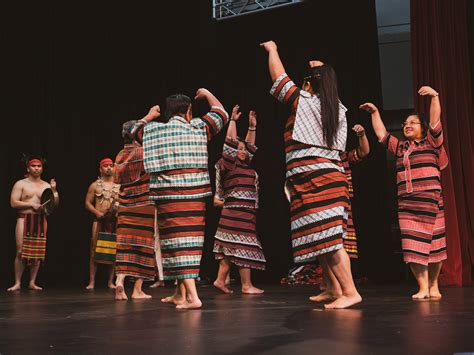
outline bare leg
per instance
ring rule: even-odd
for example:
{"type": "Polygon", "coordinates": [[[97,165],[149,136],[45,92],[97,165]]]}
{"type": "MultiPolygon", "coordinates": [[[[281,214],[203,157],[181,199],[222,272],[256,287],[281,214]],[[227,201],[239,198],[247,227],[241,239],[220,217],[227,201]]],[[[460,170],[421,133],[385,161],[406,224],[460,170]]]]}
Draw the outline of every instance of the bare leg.
{"type": "Polygon", "coordinates": [[[430,298],[436,299],[440,299],[443,297],[442,296],[439,290],[438,282],[438,278],[441,270],[442,264],[442,262],[439,262],[435,263],[430,263],[428,266],[429,288],[429,294],[430,298]]]}
{"type": "Polygon", "coordinates": [[[214,286],[215,287],[221,291],[226,294],[230,294],[234,291],[226,287],[226,280],[230,272],[230,268],[231,266],[229,261],[225,256],[224,258],[220,260],[218,274],[216,279],[213,284],[214,286]]]}
{"type": "Polygon", "coordinates": [[[95,286],[95,277],[97,270],[97,265],[94,261],[95,247],[96,247],[98,231],[98,222],[94,221],[92,225],[92,231],[91,246],[90,250],[89,271],[89,283],[86,287],[87,290],[93,290],[95,286]]]}
{"type": "Polygon", "coordinates": [[[247,268],[239,267],[239,272],[241,280],[242,287],[241,291],[245,294],[260,294],[264,293],[264,290],[257,288],[252,284],[251,277],[251,272],[250,268],[247,268]]]}
{"type": "Polygon", "coordinates": [[[411,296],[414,299],[427,299],[430,297],[429,288],[428,267],[424,265],[413,263],[409,263],[410,267],[414,276],[417,281],[419,287],[419,291],[415,294],[411,296]]]}
{"type": "Polygon", "coordinates": [[[117,300],[128,300],[128,298],[124,290],[124,285],[125,275],[123,274],[118,274],[116,279],[115,298],[117,300]]]}
{"type": "Polygon", "coordinates": [[[109,289],[115,289],[116,287],[116,285],[114,284],[115,266],[115,264],[114,264],[110,266],[109,270],[108,285],[107,285],[109,289]]]}
{"type": "Polygon", "coordinates": [[[40,263],[39,261],[35,261],[30,267],[30,276],[29,289],[36,290],[40,291],[42,288],[36,285],[36,280],[38,273],[40,265],[40,263]]]}
{"type": "Polygon", "coordinates": [[[21,286],[21,280],[24,270],[24,265],[21,259],[22,248],[23,242],[24,222],[24,218],[18,218],[15,231],[16,237],[16,255],[14,263],[15,277],[15,284],[7,290],[12,291],[20,290],[21,286]]]}
{"type": "Polygon", "coordinates": [[[177,309],[196,309],[201,308],[202,304],[201,300],[200,300],[198,295],[196,286],[195,279],[184,279],[180,282],[185,285],[184,286],[186,291],[186,296],[185,301],[183,304],[179,305],[176,306],[177,309]]]}
{"type": "Polygon", "coordinates": [[[350,259],[343,247],[335,252],[331,252],[322,256],[325,257],[329,267],[334,274],[342,290],[342,295],[333,302],[324,306],[327,309],[340,309],[349,307],[362,301],[362,299],[356,288],[352,277],[351,270],[350,259]]]}
{"type": "Polygon", "coordinates": [[[131,299],[149,299],[153,297],[143,292],[142,287],[143,283],[143,279],[142,278],[138,278],[135,282],[133,292],[131,297],[133,298],[131,299]]]}
{"type": "Polygon", "coordinates": [[[184,285],[182,282],[178,282],[178,284],[175,290],[175,293],[171,296],[166,297],[161,299],[161,302],[168,303],[172,303],[176,305],[180,305],[184,303],[186,299],[186,290],[184,285]]]}
{"type": "Polygon", "coordinates": [[[321,302],[332,301],[342,296],[342,291],[341,287],[334,274],[329,267],[329,266],[325,257],[321,257],[319,260],[321,265],[323,269],[323,278],[325,285],[324,291],[318,295],[309,297],[310,300],[314,302],[321,302]]]}

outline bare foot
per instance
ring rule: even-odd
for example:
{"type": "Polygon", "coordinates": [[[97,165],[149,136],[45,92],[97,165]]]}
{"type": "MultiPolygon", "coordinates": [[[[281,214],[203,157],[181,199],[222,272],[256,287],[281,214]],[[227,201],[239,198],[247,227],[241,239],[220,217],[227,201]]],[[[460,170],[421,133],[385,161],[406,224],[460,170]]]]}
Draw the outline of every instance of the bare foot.
{"type": "Polygon", "coordinates": [[[40,291],[44,289],[40,287],[35,284],[29,284],[28,288],[32,290],[35,290],[40,291]]]}
{"type": "Polygon", "coordinates": [[[190,302],[187,301],[182,304],[176,306],[176,309],[198,309],[202,307],[202,303],[198,298],[196,301],[190,302]]]}
{"type": "Polygon", "coordinates": [[[21,284],[14,284],[13,286],[7,289],[7,291],[11,292],[12,291],[16,291],[21,289],[21,284]]]}
{"type": "Polygon", "coordinates": [[[152,297],[152,296],[147,294],[142,291],[140,292],[133,292],[133,293],[131,297],[133,299],[151,299],[152,297]]]}
{"type": "Polygon", "coordinates": [[[165,285],[164,281],[163,280],[159,280],[157,281],[148,287],[153,288],[164,287],[165,285]]]}
{"type": "Polygon", "coordinates": [[[161,299],[161,302],[166,303],[172,303],[176,305],[181,305],[185,303],[185,299],[182,297],[178,295],[174,294],[174,295],[167,297],[161,299]]]}
{"type": "Polygon", "coordinates": [[[430,294],[428,290],[420,290],[419,292],[413,295],[412,294],[412,299],[417,300],[429,299],[430,298],[430,294]]]}
{"type": "Polygon", "coordinates": [[[440,292],[438,287],[436,286],[432,286],[434,287],[430,287],[429,292],[429,296],[431,299],[438,300],[442,298],[442,294],[440,292]]]}
{"type": "Polygon", "coordinates": [[[320,302],[333,301],[342,296],[342,294],[334,293],[333,293],[326,290],[321,293],[317,295],[309,297],[309,300],[313,302],[320,302]]]}
{"type": "Polygon", "coordinates": [[[256,288],[257,287],[251,286],[249,287],[242,287],[241,292],[244,294],[260,294],[264,293],[264,290],[256,288]]]}
{"type": "Polygon", "coordinates": [[[114,283],[110,283],[106,286],[110,289],[116,289],[116,285],[114,283]]]}
{"type": "Polygon", "coordinates": [[[123,285],[120,284],[116,286],[115,291],[115,300],[128,300],[128,298],[124,290],[124,289],[123,285]]]}
{"type": "Polygon", "coordinates": [[[89,283],[86,287],[86,290],[94,290],[95,286],[93,283],[89,283]]]}
{"type": "Polygon", "coordinates": [[[216,280],[213,284],[214,286],[215,287],[221,291],[226,294],[232,294],[233,292],[234,291],[226,287],[226,285],[216,280]]]}
{"type": "Polygon", "coordinates": [[[342,309],[350,307],[356,304],[361,302],[362,300],[361,296],[357,293],[353,294],[355,295],[349,296],[344,296],[344,295],[338,298],[333,302],[329,304],[324,305],[325,309],[342,309]]]}

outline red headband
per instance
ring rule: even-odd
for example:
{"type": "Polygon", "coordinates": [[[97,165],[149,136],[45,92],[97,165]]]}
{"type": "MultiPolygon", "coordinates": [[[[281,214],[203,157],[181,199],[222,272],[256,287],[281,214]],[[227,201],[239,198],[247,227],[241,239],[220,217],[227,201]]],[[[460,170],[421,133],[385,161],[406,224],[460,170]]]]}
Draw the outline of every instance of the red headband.
{"type": "Polygon", "coordinates": [[[101,160],[99,166],[102,167],[104,165],[112,164],[113,166],[113,161],[109,158],[105,158],[101,160]]]}
{"type": "Polygon", "coordinates": [[[35,165],[43,165],[42,161],[38,159],[32,159],[28,161],[28,166],[35,165]]]}

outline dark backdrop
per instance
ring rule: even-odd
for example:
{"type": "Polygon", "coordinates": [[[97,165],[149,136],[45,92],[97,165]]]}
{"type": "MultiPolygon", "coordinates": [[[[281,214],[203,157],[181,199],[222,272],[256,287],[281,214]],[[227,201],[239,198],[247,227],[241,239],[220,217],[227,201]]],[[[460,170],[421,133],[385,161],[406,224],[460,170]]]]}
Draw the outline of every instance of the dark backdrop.
{"type": "MultiPolygon", "coordinates": [[[[84,209],[83,201],[88,185],[96,178],[98,161],[106,155],[114,157],[121,147],[121,125],[125,120],[141,118],[153,104],[162,104],[167,95],[179,92],[192,95],[198,87],[207,87],[221,99],[229,111],[238,102],[243,110],[256,109],[259,119],[257,141],[259,152],[255,163],[261,177],[261,209],[259,215],[259,231],[268,261],[268,272],[258,274],[258,279],[275,280],[284,275],[291,265],[288,207],[283,194],[284,173],[283,126],[288,112],[267,93],[271,85],[267,70],[266,54],[257,46],[259,42],[273,38],[278,44],[287,70],[296,82],[301,82],[308,59],[319,58],[332,64],[338,73],[341,100],[349,109],[348,117],[350,125],[360,122],[368,129],[372,148],[370,158],[353,170],[357,198],[354,206],[359,235],[360,272],[375,281],[400,279],[403,269],[390,237],[388,197],[387,177],[385,151],[376,144],[367,116],[358,112],[357,105],[367,100],[381,104],[375,9],[374,1],[315,1],[219,22],[211,20],[211,1],[186,1],[160,2],[147,6],[132,5],[107,7],[103,5],[81,6],[40,4],[26,9],[19,7],[9,12],[5,22],[3,59],[4,63],[3,148],[0,197],[2,247],[0,251],[0,286],[5,287],[13,281],[14,235],[15,214],[9,207],[9,195],[14,182],[22,177],[24,170],[19,162],[22,152],[41,152],[48,158],[44,178],[56,177],[61,197],[61,207],[49,220],[47,262],[40,272],[40,283],[48,286],[58,284],[86,285],[91,218],[84,209]]],[[[210,249],[218,217],[217,212],[209,206],[206,250],[210,249]]],[[[210,145],[210,166],[214,164],[222,147],[223,132],[210,145]]],[[[212,276],[217,266],[209,253],[203,257],[203,274],[212,276]]],[[[205,106],[197,105],[195,112],[204,113],[205,106]]],[[[243,135],[247,124],[240,122],[240,130],[243,135]]],[[[355,140],[351,135],[348,146],[353,147],[355,140]]]]}

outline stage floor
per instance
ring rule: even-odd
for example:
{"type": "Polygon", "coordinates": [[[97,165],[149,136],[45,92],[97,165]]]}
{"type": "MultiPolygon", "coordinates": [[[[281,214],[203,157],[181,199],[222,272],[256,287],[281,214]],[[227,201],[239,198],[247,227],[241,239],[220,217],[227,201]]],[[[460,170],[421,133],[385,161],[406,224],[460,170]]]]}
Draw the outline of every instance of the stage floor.
{"type": "Polygon", "coordinates": [[[405,286],[366,286],[360,289],[364,302],[353,309],[326,311],[320,306],[309,302],[306,298],[315,293],[314,287],[267,285],[265,295],[253,296],[243,295],[236,291],[233,295],[221,294],[212,288],[203,286],[199,289],[204,306],[202,310],[180,311],[160,302],[160,297],[172,293],[172,288],[150,290],[154,297],[152,300],[115,302],[111,291],[100,289],[90,292],[78,289],[8,292],[2,291],[0,297],[0,354],[78,353],[107,354],[133,353],[137,354],[310,354],[450,354],[474,351],[474,288],[442,289],[444,297],[441,302],[412,302],[409,296],[412,289],[405,286]]]}

